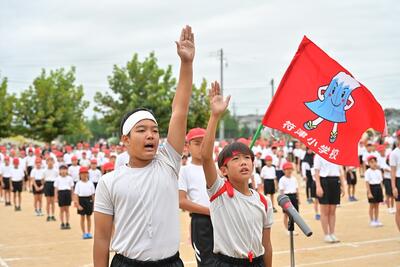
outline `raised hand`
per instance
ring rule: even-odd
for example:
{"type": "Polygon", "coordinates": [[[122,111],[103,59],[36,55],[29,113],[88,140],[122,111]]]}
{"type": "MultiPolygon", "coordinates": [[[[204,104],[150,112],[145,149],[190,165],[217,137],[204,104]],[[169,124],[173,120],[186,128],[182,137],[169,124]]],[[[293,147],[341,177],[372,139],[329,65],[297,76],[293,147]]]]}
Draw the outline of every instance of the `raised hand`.
{"type": "Polygon", "coordinates": [[[216,116],[221,117],[222,115],[228,107],[231,96],[230,95],[225,98],[225,101],[221,93],[220,84],[216,81],[213,83],[211,83],[211,88],[209,91],[209,96],[210,104],[212,115],[216,116]]]}
{"type": "Polygon", "coordinates": [[[186,25],[186,27],[182,29],[180,39],[179,41],[176,41],[177,48],[177,52],[179,56],[183,62],[192,62],[194,58],[195,53],[194,36],[194,35],[190,26],[186,25]]]}

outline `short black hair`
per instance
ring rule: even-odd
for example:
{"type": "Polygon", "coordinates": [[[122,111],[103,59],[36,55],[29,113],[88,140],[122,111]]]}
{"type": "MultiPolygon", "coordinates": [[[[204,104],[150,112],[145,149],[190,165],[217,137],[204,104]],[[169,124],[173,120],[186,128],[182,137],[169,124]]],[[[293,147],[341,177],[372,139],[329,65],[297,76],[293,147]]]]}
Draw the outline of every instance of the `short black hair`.
{"type": "MultiPolygon", "coordinates": [[[[133,110],[126,113],[125,114],[122,118],[121,122],[120,123],[120,127],[119,129],[120,135],[121,138],[123,134],[123,126],[126,120],[133,114],[139,111],[146,111],[150,112],[155,118],[155,116],[152,110],[146,108],[140,107],[142,108],[137,108],[133,110]]],[[[129,132],[128,136],[130,134],[129,132]]]]}
{"type": "Polygon", "coordinates": [[[234,142],[230,144],[224,147],[224,148],[220,153],[218,157],[218,167],[220,168],[223,166],[226,159],[232,157],[235,151],[243,154],[246,155],[250,155],[253,162],[254,160],[254,154],[252,150],[246,145],[240,142],[234,142]]]}

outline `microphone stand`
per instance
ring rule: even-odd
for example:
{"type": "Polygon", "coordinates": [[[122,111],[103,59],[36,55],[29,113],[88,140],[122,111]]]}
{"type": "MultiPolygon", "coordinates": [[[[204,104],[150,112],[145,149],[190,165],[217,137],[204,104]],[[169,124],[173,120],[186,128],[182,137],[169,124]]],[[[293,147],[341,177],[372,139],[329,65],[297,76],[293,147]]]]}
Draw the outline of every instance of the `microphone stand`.
{"type": "Polygon", "coordinates": [[[295,263],[294,246],[294,239],[293,235],[294,227],[294,221],[290,215],[288,215],[289,218],[288,223],[288,230],[290,234],[290,259],[291,263],[290,265],[291,267],[295,267],[295,263]]]}

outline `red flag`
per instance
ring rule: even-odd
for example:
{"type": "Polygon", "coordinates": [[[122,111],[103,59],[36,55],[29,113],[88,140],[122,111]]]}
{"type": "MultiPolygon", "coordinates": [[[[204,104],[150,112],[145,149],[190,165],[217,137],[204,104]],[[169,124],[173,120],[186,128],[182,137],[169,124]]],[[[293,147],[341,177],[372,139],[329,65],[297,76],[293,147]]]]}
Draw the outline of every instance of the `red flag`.
{"type": "Polygon", "coordinates": [[[358,143],[361,136],[367,129],[372,128],[383,133],[386,127],[383,109],[368,89],[358,81],[344,68],[306,37],[304,37],[290,65],[284,75],[273,99],[263,119],[263,125],[276,129],[289,134],[302,142],[322,157],[331,162],[342,165],[359,166],[358,155],[358,143]]]}

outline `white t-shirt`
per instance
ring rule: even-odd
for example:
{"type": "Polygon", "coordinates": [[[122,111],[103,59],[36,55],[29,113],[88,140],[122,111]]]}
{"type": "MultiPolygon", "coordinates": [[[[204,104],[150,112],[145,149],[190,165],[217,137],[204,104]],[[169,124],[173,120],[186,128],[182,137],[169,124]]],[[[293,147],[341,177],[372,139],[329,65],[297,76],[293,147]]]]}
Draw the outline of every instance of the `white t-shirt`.
{"type": "Polygon", "coordinates": [[[24,171],[20,168],[15,169],[13,166],[10,171],[10,173],[11,177],[10,177],[12,181],[16,182],[23,181],[23,180],[25,176],[25,175],[24,171]]]}
{"type": "Polygon", "coordinates": [[[170,144],[166,143],[158,152],[150,164],[142,168],[133,168],[123,165],[113,171],[102,176],[97,187],[94,210],[104,214],[113,215],[115,230],[111,246],[114,251],[129,258],[144,261],[154,261],[171,257],[178,251],[180,243],[178,181],[181,157],[170,144]]]}
{"type": "Polygon", "coordinates": [[[73,186],[74,186],[74,182],[72,177],[67,175],[68,176],[63,177],[58,175],[54,183],[54,187],[58,189],[59,191],[64,190],[72,190],[73,186]]]}
{"type": "Polygon", "coordinates": [[[26,158],[26,163],[28,167],[33,167],[35,164],[35,156],[29,156],[29,154],[26,158]]]}
{"type": "Polygon", "coordinates": [[[209,207],[210,203],[209,198],[207,192],[206,181],[202,165],[194,165],[190,163],[188,165],[181,167],[179,175],[179,190],[185,191],[189,199],[193,202],[202,206],[209,207]]]}
{"type": "Polygon", "coordinates": [[[260,175],[261,178],[266,179],[274,180],[276,177],[276,171],[274,166],[267,167],[269,166],[265,165],[262,169],[260,175]]]}
{"type": "Polygon", "coordinates": [[[365,181],[370,184],[372,185],[379,184],[383,181],[382,174],[381,170],[379,169],[372,170],[371,168],[367,170],[366,170],[364,175],[365,177],[365,181]]]}
{"type": "Polygon", "coordinates": [[[7,165],[3,164],[0,167],[0,173],[3,177],[8,178],[12,177],[11,176],[11,168],[14,168],[10,165],[6,166],[7,165]]]}
{"type": "Polygon", "coordinates": [[[95,188],[93,182],[90,181],[84,182],[80,180],[80,182],[79,180],[75,186],[75,188],[74,193],[80,197],[87,197],[91,196],[95,194],[95,188]]]}
{"type": "Polygon", "coordinates": [[[327,177],[330,176],[339,177],[341,174],[340,166],[336,164],[329,162],[317,154],[316,154],[314,158],[314,168],[315,170],[319,170],[319,174],[321,178],[327,177]]]}
{"type": "MultiPolygon", "coordinates": [[[[219,253],[236,258],[247,258],[249,251],[253,251],[255,258],[264,254],[264,248],[262,244],[263,229],[272,227],[273,219],[272,201],[266,196],[268,209],[267,210],[261,201],[259,194],[254,190],[250,189],[253,195],[247,196],[234,189],[234,194],[231,199],[226,192],[211,202],[210,209],[211,219],[213,223],[214,247],[214,253],[219,253]]],[[[218,177],[212,187],[207,191],[210,197],[219,191],[224,184],[224,179],[218,177]]]]}
{"type": "Polygon", "coordinates": [[[119,168],[121,166],[126,165],[129,161],[129,157],[130,159],[128,152],[126,151],[122,153],[117,156],[115,164],[115,169],[119,168]]]}
{"type": "Polygon", "coordinates": [[[42,179],[44,176],[44,171],[46,170],[42,169],[38,169],[35,167],[31,172],[30,177],[33,177],[35,181],[37,181],[42,180],[42,179]]]}
{"type": "Polygon", "coordinates": [[[65,163],[65,164],[69,165],[72,164],[71,157],[72,159],[72,155],[70,153],[66,153],[65,155],[64,153],[63,159],[65,163]]]}
{"type": "Polygon", "coordinates": [[[285,176],[282,176],[279,181],[279,189],[281,192],[282,190],[284,194],[293,194],[297,193],[298,185],[297,180],[295,177],[291,177],[289,178],[285,176]]]}
{"type": "Polygon", "coordinates": [[[68,175],[72,177],[74,182],[80,181],[79,180],[79,171],[80,167],[79,165],[73,166],[75,165],[70,165],[72,166],[68,167],[68,175]]]}
{"type": "Polygon", "coordinates": [[[24,158],[19,158],[20,163],[19,167],[24,171],[26,170],[27,165],[27,161],[26,157],[24,158]]]}
{"type": "Polygon", "coordinates": [[[102,175],[101,171],[97,169],[89,169],[88,173],[89,175],[89,180],[94,183],[98,183],[98,182],[100,179],[102,175]]]}
{"type": "Polygon", "coordinates": [[[54,182],[59,174],[59,171],[55,168],[54,167],[51,169],[47,168],[47,170],[46,168],[43,174],[45,181],[46,182],[54,182]]]}
{"type": "Polygon", "coordinates": [[[396,177],[400,177],[400,148],[398,147],[396,147],[391,153],[389,157],[389,165],[392,167],[396,167],[396,177]]]}
{"type": "Polygon", "coordinates": [[[275,164],[276,170],[281,170],[283,169],[283,165],[288,161],[284,158],[280,158],[276,156],[274,157],[273,155],[273,164],[274,166],[275,164]]]}
{"type": "Polygon", "coordinates": [[[88,158],[84,159],[83,158],[79,161],[79,165],[81,166],[88,167],[90,166],[90,160],[88,158]]]}

